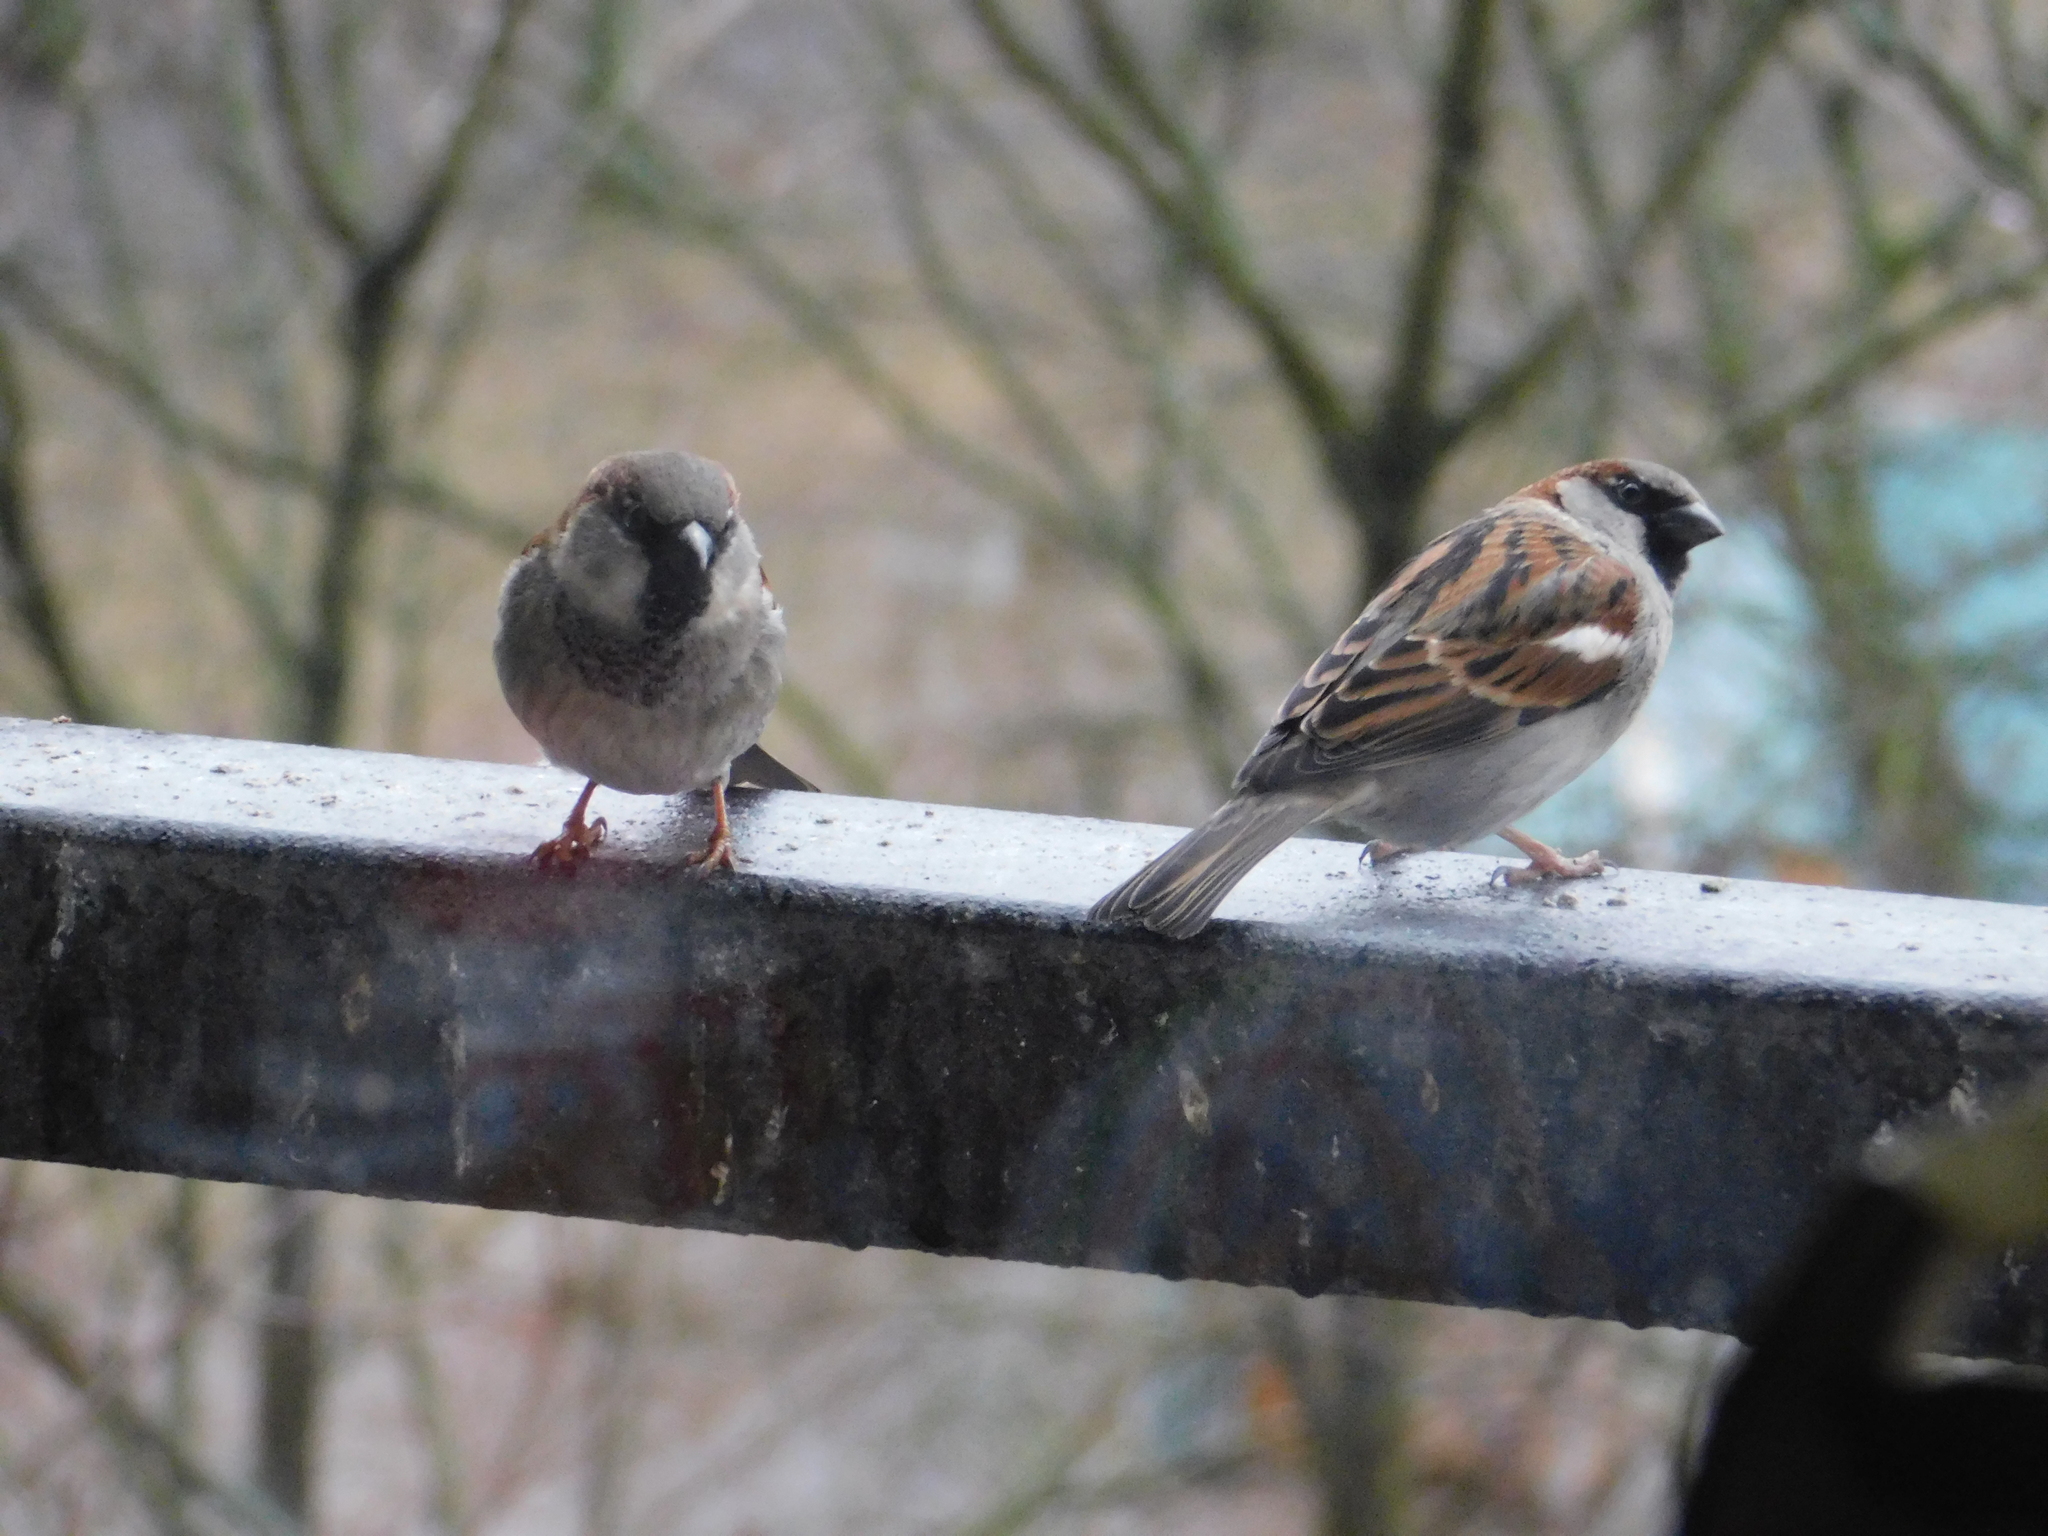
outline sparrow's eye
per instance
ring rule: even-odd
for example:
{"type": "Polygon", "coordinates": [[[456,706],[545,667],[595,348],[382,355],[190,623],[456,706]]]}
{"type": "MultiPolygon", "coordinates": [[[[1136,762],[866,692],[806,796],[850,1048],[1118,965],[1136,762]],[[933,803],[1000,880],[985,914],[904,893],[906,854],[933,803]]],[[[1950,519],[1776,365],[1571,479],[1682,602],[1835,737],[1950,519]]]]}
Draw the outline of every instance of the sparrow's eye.
{"type": "Polygon", "coordinates": [[[1647,495],[1646,488],[1637,480],[1623,476],[1615,481],[1612,490],[1615,501],[1626,510],[1639,510],[1645,503],[1647,495]]]}

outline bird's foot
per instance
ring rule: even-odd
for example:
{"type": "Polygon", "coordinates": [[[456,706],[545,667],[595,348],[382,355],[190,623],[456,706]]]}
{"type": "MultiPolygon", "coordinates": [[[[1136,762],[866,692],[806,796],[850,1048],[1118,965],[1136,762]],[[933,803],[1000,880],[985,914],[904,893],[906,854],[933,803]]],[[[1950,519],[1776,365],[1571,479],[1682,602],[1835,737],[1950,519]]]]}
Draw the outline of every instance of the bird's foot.
{"type": "Polygon", "coordinates": [[[1369,867],[1377,869],[1389,867],[1415,851],[1380,839],[1376,839],[1366,843],[1361,851],[1359,862],[1361,868],[1369,867]]]}
{"type": "Polygon", "coordinates": [[[1500,834],[1529,858],[1530,864],[1520,868],[1503,866],[1495,870],[1490,882],[1512,887],[1531,885],[1549,879],[1584,879],[1604,875],[1610,868],[1597,849],[1572,858],[1532,837],[1510,828],[1500,834]]]}
{"type": "Polygon", "coordinates": [[[685,856],[685,863],[707,871],[721,867],[729,871],[737,871],[738,863],[726,809],[724,780],[713,780],[712,788],[714,823],[710,837],[702,850],[685,856]]]}
{"type": "Polygon", "coordinates": [[[738,868],[734,844],[728,828],[722,826],[715,829],[705,847],[701,850],[685,855],[684,862],[689,865],[706,869],[721,868],[734,871],[738,868]]]}
{"type": "Polygon", "coordinates": [[[556,872],[573,875],[576,870],[605,839],[608,832],[608,823],[601,817],[586,822],[584,814],[596,787],[596,780],[587,783],[558,836],[539,845],[530,856],[542,873],[556,872]]]}
{"type": "Polygon", "coordinates": [[[542,872],[573,873],[605,839],[608,829],[606,820],[600,817],[587,823],[578,818],[565,825],[560,835],[539,845],[531,856],[542,872]]]}

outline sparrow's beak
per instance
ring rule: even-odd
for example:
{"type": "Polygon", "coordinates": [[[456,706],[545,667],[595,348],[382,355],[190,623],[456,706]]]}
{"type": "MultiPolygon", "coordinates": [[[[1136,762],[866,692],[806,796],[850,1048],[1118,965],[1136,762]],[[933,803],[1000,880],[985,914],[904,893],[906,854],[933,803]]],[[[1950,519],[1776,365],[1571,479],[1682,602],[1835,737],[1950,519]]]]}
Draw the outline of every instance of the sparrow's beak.
{"type": "Polygon", "coordinates": [[[712,561],[716,546],[714,537],[702,523],[691,521],[681,530],[680,537],[695,553],[702,568],[708,569],[712,561]]]}
{"type": "Polygon", "coordinates": [[[1687,550],[1723,536],[1726,531],[1724,524],[1704,503],[1695,501],[1660,515],[1657,519],[1659,540],[1668,540],[1680,549],[1687,550]]]}

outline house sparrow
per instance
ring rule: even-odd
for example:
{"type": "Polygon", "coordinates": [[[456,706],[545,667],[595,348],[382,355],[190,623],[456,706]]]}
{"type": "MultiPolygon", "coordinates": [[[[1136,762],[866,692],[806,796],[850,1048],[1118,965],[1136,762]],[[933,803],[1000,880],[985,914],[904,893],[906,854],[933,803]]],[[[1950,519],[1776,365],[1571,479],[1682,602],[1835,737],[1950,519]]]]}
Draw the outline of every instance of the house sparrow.
{"type": "Polygon", "coordinates": [[[1645,699],[1669,648],[1673,591],[1687,568],[1689,551],[1725,531],[1690,484],[1670,469],[1641,461],[1599,460],[1558,471],[1436,540],[1404,567],[1302,679],[1237,775],[1232,797],[1202,825],[1094,906],[1093,918],[1135,918],[1173,938],[1194,934],[1247,872],[1279,843],[1319,818],[1365,833],[1375,863],[1419,849],[1455,846],[1497,831],[1532,860],[1512,878],[1584,877],[1605,871],[1597,851],[1571,859],[1508,825],[1584,771],[1617,739],[1645,699]]]}
{"type": "Polygon", "coordinates": [[[534,850],[540,865],[573,870],[604,839],[606,822],[583,817],[599,784],[634,794],[669,794],[709,786],[715,828],[693,865],[736,867],[724,793],[730,774],[771,787],[812,788],[754,745],[777,697],[786,629],[750,531],[737,512],[738,492],[732,477],[716,463],[681,452],[649,451],[618,455],[598,464],[564,514],[523,549],[502,585],[494,658],[505,700],[552,761],[589,777],[559,836],[534,850]]]}

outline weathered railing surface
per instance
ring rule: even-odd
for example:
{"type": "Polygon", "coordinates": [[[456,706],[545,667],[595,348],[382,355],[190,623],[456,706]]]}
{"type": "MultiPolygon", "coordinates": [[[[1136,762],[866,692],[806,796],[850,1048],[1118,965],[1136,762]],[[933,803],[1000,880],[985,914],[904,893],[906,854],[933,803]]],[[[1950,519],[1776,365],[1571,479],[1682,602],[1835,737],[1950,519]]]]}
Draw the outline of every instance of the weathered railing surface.
{"type": "MultiPolygon", "coordinates": [[[[1440,854],[1361,874],[1345,845],[1290,843],[1250,878],[1208,933],[1184,945],[1086,922],[1086,903],[1171,837],[1163,828],[824,796],[736,794],[742,873],[705,879],[678,864],[705,829],[698,804],[600,796],[613,838],[575,879],[540,877],[524,855],[557,827],[577,784],[559,772],[21,722],[0,722],[0,1155],[770,1234],[1728,1329],[1822,1180],[1873,1133],[1929,1107],[1959,1110],[2048,1059],[2048,910],[1625,872],[1562,893],[1490,888],[1491,860],[1440,854]]],[[[2040,1358],[2048,1293],[2012,1265],[1976,1326],[1979,1346],[2040,1358]]]]}

